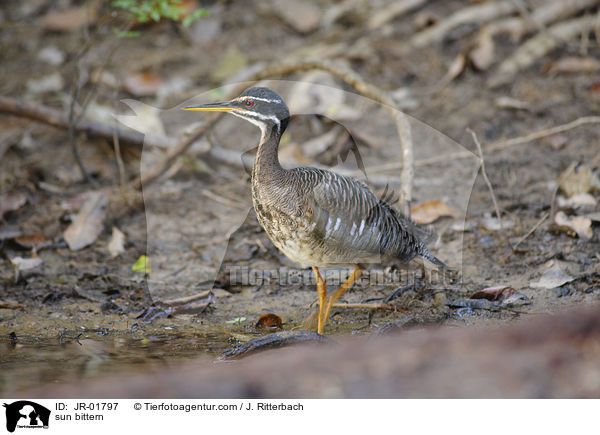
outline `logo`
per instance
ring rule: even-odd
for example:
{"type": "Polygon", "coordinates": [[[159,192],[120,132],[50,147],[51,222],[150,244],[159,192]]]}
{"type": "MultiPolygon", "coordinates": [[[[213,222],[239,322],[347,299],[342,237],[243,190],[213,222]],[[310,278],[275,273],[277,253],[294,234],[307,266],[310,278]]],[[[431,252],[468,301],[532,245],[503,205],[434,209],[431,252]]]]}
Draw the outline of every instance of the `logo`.
{"type": "Polygon", "coordinates": [[[14,432],[16,428],[48,428],[50,415],[51,411],[45,407],[34,402],[25,400],[21,400],[8,404],[2,404],[6,409],[6,427],[9,432],[14,432]]]}

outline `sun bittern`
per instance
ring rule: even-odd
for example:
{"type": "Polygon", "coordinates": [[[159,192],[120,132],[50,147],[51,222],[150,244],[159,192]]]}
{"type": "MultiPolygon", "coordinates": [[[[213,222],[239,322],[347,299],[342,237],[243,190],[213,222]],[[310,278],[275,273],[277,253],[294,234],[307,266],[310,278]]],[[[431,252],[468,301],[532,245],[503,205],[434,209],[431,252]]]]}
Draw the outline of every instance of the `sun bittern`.
{"type": "Polygon", "coordinates": [[[417,256],[428,260],[443,270],[449,269],[428,251],[422,236],[424,232],[409,219],[398,212],[386,200],[381,200],[362,182],[330,171],[307,167],[287,169],[279,165],[278,150],[280,139],[289,122],[290,115],[287,105],[277,93],[265,87],[253,87],[230,101],[184,107],[185,110],[229,112],[258,126],[262,132],[252,172],[252,200],[258,220],[276,247],[292,260],[306,266],[312,266],[316,278],[319,299],[318,332],[322,334],[333,305],[361,274],[360,264],[392,259],[405,264],[417,256]],[[341,264],[351,264],[356,267],[347,280],[328,298],[326,285],[318,268],[341,264]]]}

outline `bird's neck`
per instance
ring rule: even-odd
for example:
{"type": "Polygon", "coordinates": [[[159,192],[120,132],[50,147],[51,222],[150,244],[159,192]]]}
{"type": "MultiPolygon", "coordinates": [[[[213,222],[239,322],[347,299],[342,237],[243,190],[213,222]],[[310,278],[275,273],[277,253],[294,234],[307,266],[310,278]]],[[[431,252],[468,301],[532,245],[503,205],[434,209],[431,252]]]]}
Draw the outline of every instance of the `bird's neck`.
{"type": "Polygon", "coordinates": [[[261,137],[256,156],[253,169],[253,177],[259,177],[259,179],[264,180],[279,176],[283,171],[278,158],[278,149],[281,133],[277,128],[268,128],[263,131],[261,137]]]}

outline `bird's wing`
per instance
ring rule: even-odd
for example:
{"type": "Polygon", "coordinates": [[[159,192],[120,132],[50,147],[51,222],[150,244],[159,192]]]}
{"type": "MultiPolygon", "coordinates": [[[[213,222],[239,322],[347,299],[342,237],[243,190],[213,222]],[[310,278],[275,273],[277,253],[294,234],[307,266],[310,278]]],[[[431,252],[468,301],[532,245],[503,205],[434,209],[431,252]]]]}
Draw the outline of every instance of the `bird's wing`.
{"type": "Polygon", "coordinates": [[[311,183],[305,195],[308,202],[307,207],[312,213],[311,217],[315,230],[322,240],[325,246],[330,246],[338,250],[366,252],[382,256],[393,256],[407,261],[420,254],[420,245],[424,246],[419,237],[420,231],[414,223],[400,214],[388,203],[379,199],[365,184],[357,180],[328,171],[310,169],[310,176],[303,172],[303,168],[298,168],[299,176],[310,177],[311,183]]]}

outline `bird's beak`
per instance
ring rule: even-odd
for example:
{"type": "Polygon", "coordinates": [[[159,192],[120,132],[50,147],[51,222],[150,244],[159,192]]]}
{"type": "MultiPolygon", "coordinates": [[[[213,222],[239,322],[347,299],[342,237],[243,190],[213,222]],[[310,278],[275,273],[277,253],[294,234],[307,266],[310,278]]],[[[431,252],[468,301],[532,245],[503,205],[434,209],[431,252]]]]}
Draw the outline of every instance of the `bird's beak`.
{"type": "Polygon", "coordinates": [[[183,107],[183,110],[194,111],[209,111],[228,112],[232,111],[235,107],[233,106],[231,102],[218,102],[216,103],[212,103],[197,105],[183,107]]]}

